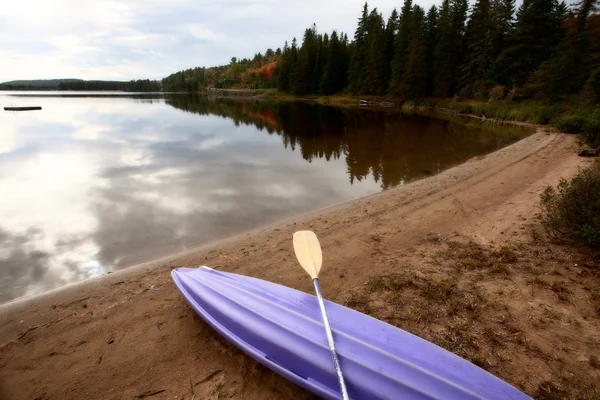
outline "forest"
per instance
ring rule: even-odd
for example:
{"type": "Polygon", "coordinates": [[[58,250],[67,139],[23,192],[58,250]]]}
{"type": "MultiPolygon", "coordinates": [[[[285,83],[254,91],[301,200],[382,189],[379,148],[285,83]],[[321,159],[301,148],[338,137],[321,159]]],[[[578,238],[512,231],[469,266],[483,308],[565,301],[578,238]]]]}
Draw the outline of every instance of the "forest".
{"type": "Polygon", "coordinates": [[[409,0],[405,0],[400,10],[393,10],[387,19],[375,8],[371,9],[365,2],[352,42],[344,32],[320,33],[314,25],[305,30],[301,44],[294,38],[275,51],[268,49],[264,54],[258,53],[251,59],[232,58],[230,65],[208,68],[196,68],[178,72],[163,79],[163,90],[168,91],[197,91],[208,87],[273,88],[296,95],[328,95],[341,92],[359,95],[393,96],[407,100],[432,97],[445,98],[456,96],[485,100],[492,98],[561,100],[576,94],[591,103],[600,101],[600,17],[597,13],[597,0],[584,0],[570,7],[557,0],[527,0],[516,10],[514,0],[476,0],[470,7],[467,0],[447,0],[427,10],[409,0]]]}

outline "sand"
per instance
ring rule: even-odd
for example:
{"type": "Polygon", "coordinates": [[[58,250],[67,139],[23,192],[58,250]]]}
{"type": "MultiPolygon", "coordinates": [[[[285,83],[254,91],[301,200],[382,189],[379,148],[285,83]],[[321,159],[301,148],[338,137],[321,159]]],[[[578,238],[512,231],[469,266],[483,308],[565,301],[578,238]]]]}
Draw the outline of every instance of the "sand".
{"type": "Polygon", "coordinates": [[[266,369],[225,341],[189,308],[169,278],[172,268],[206,266],[265,279],[312,293],[311,282],[294,259],[291,237],[294,231],[307,228],[318,233],[325,255],[320,284],[326,298],[358,309],[432,341],[472,361],[533,396],[544,398],[573,398],[598,393],[600,341],[600,272],[587,252],[552,243],[540,233],[536,215],[542,188],[572,174],[592,161],[576,157],[576,137],[539,130],[536,134],[487,156],[478,157],[438,175],[405,186],[267,226],[182,254],[176,255],[0,307],[0,399],[192,399],[247,399],[312,398],[311,394],[266,369]]]}

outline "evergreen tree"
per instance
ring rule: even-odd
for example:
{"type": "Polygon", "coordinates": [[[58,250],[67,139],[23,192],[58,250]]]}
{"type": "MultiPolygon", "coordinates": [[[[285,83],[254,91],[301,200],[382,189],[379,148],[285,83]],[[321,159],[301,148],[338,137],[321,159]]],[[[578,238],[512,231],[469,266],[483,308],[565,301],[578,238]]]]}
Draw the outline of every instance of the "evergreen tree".
{"type": "Polygon", "coordinates": [[[493,59],[495,61],[505,47],[510,33],[514,26],[515,12],[515,0],[491,0],[491,5],[493,24],[494,26],[492,51],[493,59]]]}
{"type": "Polygon", "coordinates": [[[365,1],[362,14],[359,20],[355,34],[351,58],[348,73],[348,83],[350,92],[354,93],[358,93],[363,86],[364,72],[364,67],[368,56],[367,37],[366,39],[368,19],[368,5],[365,1]]]}
{"type": "Polygon", "coordinates": [[[289,76],[290,80],[288,86],[290,92],[293,92],[295,87],[297,86],[297,79],[296,70],[298,58],[297,41],[295,36],[292,41],[292,45],[290,49],[290,55],[289,60],[290,58],[289,76]]]}
{"type": "Polygon", "coordinates": [[[313,79],[316,79],[315,69],[317,69],[319,46],[320,39],[317,33],[316,27],[313,23],[313,26],[305,30],[302,46],[298,51],[297,62],[294,77],[294,83],[291,88],[292,93],[300,95],[303,94],[311,93],[313,89],[316,91],[318,87],[318,79],[317,83],[313,83],[313,79]]]}
{"type": "Polygon", "coordinates": [[[392,60],[390,85],[388,91],[391,95],[398,95],[400,94],[406,59],[411,38],[411,30],[413,26],[411,21],[412,5],[412,0],[404,0],[404,4],[401,10],[399,21],[398,33],[395,39],[393,61],[392,60]]]}
{"type": "Polygon", "coordinates": [[[316,77],[316,88],[315,93],[321,93],[320,86],[324,76],[327,64],[330,64],[331,49],[329,35],[325,32],[322,37],[322,41],[319,53],[319,66],[318,73],[316,77]]]}
{"type": "Polygon", "coordinates": [[[589,33],[586,29],[586,22],[597,0],[582,0],[575,9],[569,30],[551,59],[543,63],[532,77],[530,88],[539,95],[548,99],[564,94],[572,94],[578,92],[591,74],[592,68],[589,51],[589,33]]]}
{"type": "Polygon", "coordinates": [[[391,66],[394,54],[394,40],[399,28],[399,17],[395,8],[394,8],[386,24],[384,35],[384,46],[380,66],[381,74],[380,85],[377,90],[378,93],[382,94],[386,92],[389,88],[392,70],[391,66]]]}
{"type": "Polygon", "coordinates": [[[422,97],[426,94],[427,84],[427,53],[426,40],[425,17],[424,10],[419,6],[415,5],[412,11],[411,24],[412,22],[411,39],[407,51],[407,57],[401,87],[402,94],[408,99],[422,97]]]}
{"type": "Polygon", "coordinates": [[[443,0],[439,16],[439,23],[437,43],[434,53],[435,67],[434,85],[433,95],[441,97],[447,97],[450,95],[453,76],[451,69],[453,68],[452,61],[453,56],[452,51],[452,30],[450,6],[449,0],[443,0]]]}
{"type": "Polygon", "coordinates": [[[346,84],[346,78],[348,66],[345,45],[340,39],[336,31],[333,31],[329,40],[329,49],[328,56],[322,77],[321,78],[319,88],[319,93],[326,95],[332,94],[342,90],[346,84]]]}
{"type": "Polygon", "coordinates": [[[426,52],[427,66],[426,89],[426,96],[433,95],[434,87],[434,78],[436,69],[435,66],[435,49],[438,38],[438,34],[439,14],[436,6],[432,6],[428,12],[426,17],[425,28],[426,52]]]}
{"type": "Polygon", "coordinates": [[[492,15],[491,5],[489,0],[477,0],[474,6],[467,25],[465,36],[466,55],[465,62],[459,71],[461,72],[460,83],[464,94],[468,95],[472,95],[478,92],[486,74],[493,60],[494,28],[494,21],[492,15]]]}
{"type": "Polygon", "coordinates": [[[351,49],[347,33],[342,32],[340,39],[340,48],[339,67],[338,71],[336,75],[336,84],[334,84],[334,92],[340,91],[348,86],[349,79],[348,76],[348,70],[350,65],[351,57],[351,49]]]}
{"type": "Polygon", "coordinates": [[[358,92],[364,94],[382,94],[385,92],[379,92],[379,88],[384,87],[384,78],[382,74],[381,67],[385,48],[382,44],[385,39],[385,31],[383,18],[375,7],[369,15],[367,26],[367,33],[366,37],[368,53],[367,52],[366,64],[363,69],[363,77],[361,81],[361,85],[358,92]]]}
{"type": "Polygon", "coordinates": [[[277,63],[278,74],[277,89],[282,92],[288,92],[290,87],[291,58],[291,51],[286,40],[278,64],[277,63]]]}
{"type": "Polygon", "coordinates": [[[564,34],[565,6],[560,4],[557,0],[524,0],[518,12],[515,27],[508,39],[507,47],[503,50],[494,66],[493,76],[498,83],[521,85],[525,83],[533,71],[537,69],[541,63],[549,59],[564,34]]]}
{"type": "Polygon", "coordinates": [[[440,13],[439,34],[438,43],[435,52],[435,56],[436,72],[434,80],[434,95],[442,97],[448,97],[455,93],[459,64],[460,66],[464,58],[464,35],[466,15],[468,8],[468,4],[466,0],[444,0],[440,13]]]}

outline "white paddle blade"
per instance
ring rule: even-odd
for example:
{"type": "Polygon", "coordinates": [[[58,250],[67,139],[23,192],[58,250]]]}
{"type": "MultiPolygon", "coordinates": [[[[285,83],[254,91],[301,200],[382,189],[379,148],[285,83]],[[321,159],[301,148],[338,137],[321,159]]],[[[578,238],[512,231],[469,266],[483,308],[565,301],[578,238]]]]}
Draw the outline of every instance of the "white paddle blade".
{"type": "Polygon", "coordinates": [[[296,231],[293,236],[293,245],[296,257],[301,265],[310,276],[313,279],[317,279],[322,263],[322,253],[320,244],[316,235],[311,231],[296,231]]]}

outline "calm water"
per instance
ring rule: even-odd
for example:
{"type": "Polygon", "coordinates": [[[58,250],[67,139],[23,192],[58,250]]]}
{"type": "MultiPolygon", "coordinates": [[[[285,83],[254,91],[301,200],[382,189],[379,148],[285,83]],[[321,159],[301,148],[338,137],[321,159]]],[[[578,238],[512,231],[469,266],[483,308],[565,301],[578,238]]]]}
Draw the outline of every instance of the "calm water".
{"type": "Polygon", "coordinates": [[[0,111],[0,303],[143,262],[156,257],[183,250],[273,220],[391,188],[436,173],[477,155],[488,153],[531,133],[517,128],[491,130],[472,121],[446,120],[360,109],[343,109],[299,103],[270,103],[253,100],[220,100],[184,95],[159,96],[127,95],[12,95],[0,92],[0,105],[41,105],[44,110],[18,113],[0,111]]]}

